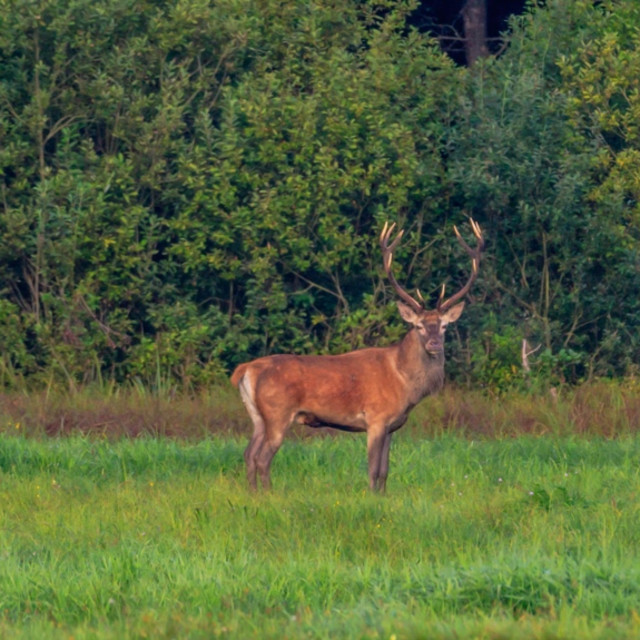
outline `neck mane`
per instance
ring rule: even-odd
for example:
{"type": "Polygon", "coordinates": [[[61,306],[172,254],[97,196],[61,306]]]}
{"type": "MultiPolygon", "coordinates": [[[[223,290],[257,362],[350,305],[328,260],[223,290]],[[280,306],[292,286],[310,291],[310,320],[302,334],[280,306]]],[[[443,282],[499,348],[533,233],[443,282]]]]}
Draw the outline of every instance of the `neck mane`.
{"type": "Polygon", "coordinates": [[[426,396],[437,392],[442,388],[444,381],[444,353],[440,352],[436,355],[431,355],[427,353],[423,346],[416,328],[409,331],[397,346],[397,368],[406,377],[408,384],[408,390],[411,404],[415,404],[426,396]]]}

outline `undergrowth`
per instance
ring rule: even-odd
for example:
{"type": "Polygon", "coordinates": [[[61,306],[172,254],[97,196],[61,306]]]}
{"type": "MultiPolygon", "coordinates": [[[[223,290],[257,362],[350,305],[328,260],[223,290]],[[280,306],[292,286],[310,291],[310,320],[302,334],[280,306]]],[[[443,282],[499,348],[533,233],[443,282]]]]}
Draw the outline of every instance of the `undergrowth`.
{"type": "MultiPolygon", "coordinates": [[[[210,390],[188,393],[178,392],[170,387],[159,391],[151,391],[141,386],[91,386],[77,390],[16,391],[0,393],[0,430],[19,431],[32,435],[64,435],[80,433],[113,437],[149,435],[196,439],[209,435],[249,435],[251,424],[236,390],[224,383],[210,390]]],[[[472,437],[514,437],[519,435],[570,434],[611,437],[637,432],[640,427],[640,383],[633,378],[622,382],[600,381],[580,386],[531,392],[493,393],[450,386],[438,395],[424,399],[414,410],[405,429],[419,436],[431,437],[449,432],[472,437]]],[[[293,427],[291,435],[303,437],[333,433],[325,429],[316,430],[293,427]]]]}

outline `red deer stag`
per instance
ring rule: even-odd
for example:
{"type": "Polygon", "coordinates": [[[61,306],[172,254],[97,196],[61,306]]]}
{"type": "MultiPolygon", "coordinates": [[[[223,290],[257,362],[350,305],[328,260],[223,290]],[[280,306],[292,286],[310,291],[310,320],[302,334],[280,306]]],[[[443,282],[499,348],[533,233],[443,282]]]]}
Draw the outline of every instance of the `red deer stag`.
{"type": "Polygon", "coordinates": [[[253,435],[244,453],[249,485],[256,490],[258,471],[264,488],[271,488],[270,467],[273,457],[280,447],[287,429],[294,421],[312,427],[330,427],[341,430],[367,433],[369,485],[372,490],[385,490],[388,471],[391,434],[404,425],[410,411],[425,396],[435,393],[442,387],[444,379],[444,334],[446,326],[459,318],[465,303],[460,301],[468,292],[477,275],[484,242],[479,225],[471,219],[471,225],[477,241],[475,250],[468,246],[454,225],[455,234],[472,261],[471,274],[466,284],[456,294],[445,300],[443,287],[435,310],[428,310],[399,285],[391,270],[393,252],[403,234],[403,230],[389,243],[395,224],[385,225],[380,237],[385,273],[401,300],[397,303],[401,317],[413,327],[399,343],[386,347],[367,348],[338,355],[270,355],[238,366],[231,377],[232,384],[237,387],[254,426],[253,435]]]}

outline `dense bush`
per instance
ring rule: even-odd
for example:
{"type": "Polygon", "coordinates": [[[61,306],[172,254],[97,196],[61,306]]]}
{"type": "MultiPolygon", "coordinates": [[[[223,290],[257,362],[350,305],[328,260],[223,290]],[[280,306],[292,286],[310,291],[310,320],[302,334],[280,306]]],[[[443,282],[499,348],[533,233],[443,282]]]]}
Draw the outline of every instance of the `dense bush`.
{"type": "Polygon", "coordinates": [[[412,3],[325,3],[177,0],[135,3],[128,0],[0,0],[0,368],[3,384],[61,378],[72,384],[103,378],[177,381],[184,385],[207,383],[246,358],[276,351],[333,352],[396,339],[404,331],[382,276],[377,237],[384,219],[396,220],[409,231],[396,263],[398,279],[433,296],[443,280],[453,289],[465,280],[470,265],[451,236],[451,226],[472,214],[484,227],[489,246],[470,305],[450,341],[452,374],[459,379],[498,387],[520,382],[519,343],[523,337],[543,346],[534,358],[539,374],[554,380],[629,373],[638,360],[639,278],[637,250],[640,153],[637,129],[640,13],[634,2],[598,3],[554,0],[513,21],[505,54],[469,69],[457,68],[427,36],[405,28],[412,3]]]}

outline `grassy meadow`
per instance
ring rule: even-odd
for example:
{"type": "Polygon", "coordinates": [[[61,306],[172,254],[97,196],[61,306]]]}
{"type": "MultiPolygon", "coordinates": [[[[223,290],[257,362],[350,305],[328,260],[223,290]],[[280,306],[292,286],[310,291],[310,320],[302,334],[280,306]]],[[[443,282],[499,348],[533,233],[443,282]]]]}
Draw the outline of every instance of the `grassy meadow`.
{"type": "Polygon", "coordinates": [[[596,387],[559,398],[488,398],[451,391],[423,404],[409,425],[394,438],[387,496],[367,492],[365,438],[355,435],[306,437],[302,431],[288,440],[273,461],[274,492],[251,494],[246,487],[242,455],[249,429],[238,402],[225,391],[202,398],[175,398],[117,392],[60,397],[12,394],[0,398],[0,637],[23,638],[397,638],[632,638],[640,636],[640,437],[635,430],[636,403],[634,389],[596,387]]]}

